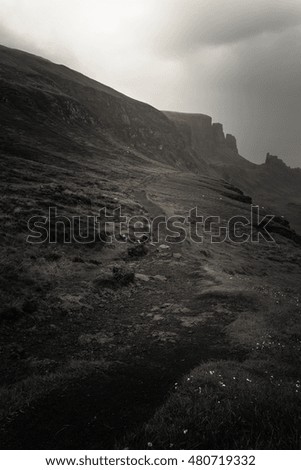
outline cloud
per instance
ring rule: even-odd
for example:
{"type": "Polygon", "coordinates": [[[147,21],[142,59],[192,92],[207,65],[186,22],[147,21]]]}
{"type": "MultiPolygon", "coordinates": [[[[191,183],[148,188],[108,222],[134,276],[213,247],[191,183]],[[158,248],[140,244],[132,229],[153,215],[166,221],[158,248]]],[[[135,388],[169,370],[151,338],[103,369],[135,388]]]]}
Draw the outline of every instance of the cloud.
{"type": "Polygon", "coordinates": [[[160,7],[157,3],[157,18],[154,14],[149,25],[149,36],[155,36],[157,40],[154,44],[158,53],[173,54],[177,55],[191,53],[203,46],[216,46],[237,43],[258,36],[281,33],[287,29],[301,24],[301,5],[299,1],[265,0],[226,0],[189,0],[184,2],[180,0],[167,0],[160,7]]]}

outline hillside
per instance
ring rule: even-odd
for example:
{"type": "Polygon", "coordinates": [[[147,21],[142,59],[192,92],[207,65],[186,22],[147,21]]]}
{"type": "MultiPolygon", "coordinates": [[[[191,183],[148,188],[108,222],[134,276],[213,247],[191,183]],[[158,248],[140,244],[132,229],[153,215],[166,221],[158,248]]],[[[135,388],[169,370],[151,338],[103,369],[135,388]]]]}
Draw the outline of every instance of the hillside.
{"type": "MultiPolygon", "coordinates": [[[[101,145],[114,151],[118,150],[136,155],[140,152],[145,156],[166,163],[188,167],[192,165],[193,158],[174,126],[163,113],[150,106],[125,96],[61,65],[56,65],[44,59],[22,52],[1,47],[0,51],[1,77],[1,111],[3,132],[1,136],[1,145],[9,152],[19,153],[17,134],[26,133],[28,150],[32,156],[37,144],[45,151],[56,150],[56,137],[61,139],[61,146],[70,153],[76,145],[82,145],[87,136],[97,145],[101,145]],[[11,141],[15,141],[15,146],[11,147],[11,141]]],[[[205,168],[205,164],[200,159],[198,164],[201,169],[205,168]]],[[[22,142],[22,151],[25,156],[26,151],[22,142]]]]}
{"type": "Polygon", "coordinates": [[[41,151],[53,159],[58,147],[57,138],[65,153],[72,154],[78,145],[87,154],[93,154],[93,147],[112,153],[126,153],[132,158],[142,160],[149,158],[163,164],[217,177],[222,177],[240,187],[254,198],[279,216],[285,216],[297,231],[301,232],[300,191],[301,180],[300,171],[286,169],[285,165],[274,170],[271,166],[253,164],[239,155],[235,137],[230,134],[224,135],[222,124],[212,122],[212,117],[200,114],[188,114],[169,112],[161,112],[150,106],[127,97],[114,90],[69,69],[33,55],[6,48],[2,46],[0,50],[1,78],[1,87],[2,91],[0,109],[2,120],[1,146],[6,152],[32,158],[39,159],[41,151]],[[22,133],[24,138],[20,149],[18,140],[22,133]],[[89,146],[85,145],[89,137],[89,146]]]}
{"type": "Polygon", "coordinates": [[[189,114],[169,112],[165,112],[166,117],[173,121],[184,140],[187,148],[192,149],[199,157],[207,163],[210,174],[221,177],[238,186],[254,198],[254,202],[263,204],[266,210],[277,215],[289,219],[293,228],[301,234],[301,196],[300,192],[301,182],[301,168],[292,169],[286,166],[284,162],[277,157],[267,156],[267,161],[261,165],[256,165],[243,158],[239,153],[235,137],[229,134],[224,135],[223,126],[219,123],[212,123],[212,117],[200,114],[189,114]]]}
{"type": "Polygon", "coordinates": [[[0,47],[1,102],[0,167],[0,243],[1,247],[0,294],[1,361],[0,366],[0,440],[2,449],[299,449],[301,433],[301,309],[300,305],[301,239],[280,216],[264,230],[264,224],[251,218],[251,197],[240,189],[249,184],[251,171],[258,176],[251,181],[259,198],[259,186],[274,172],[278,181],[269,181],[269,188],[281,197],[297,192],[299,174],[271,158],[262,167],[251,164],[239,156],[233,136],[222,138],[222,128],[211,123],[211,118],[162,112],[125,96],[67,68],[29,54],[0,47]],[[141,223],[146,234],[144,238],[124,228],[110,241],[114,229],[120,222],[118,207],[123,215],[141,223]],[[163,225],[156,240],[156,217],[167,219],[175,225],[163,225]],[[113,217],[115,225],[105,226],[106,217],[113,217]],[[50,208],[57,208],[57,219],[51,218],[50,208]],[[279,189],[280,173],[288,175],[279,189]],[[48,237],[36,239],[39,229],[48,237]],[[203,216],[207,223],[201,224],[197,216],[203,216]],[[198,227],[203,238],[196,238],[198,227]],[[28,223],[33,216],[36,225],[28,223]]]}
{"type": "Polygon", "coordinates": [[[289,168],[279,157],[267,154],[265,162],[261,165],[257,165],[248,170],[242,169],[238,171],[232,167],[225,169],[224,176],[230,181],[234,183],[239,183],[240,187],[249,194],[253,195],[256,200],[261,202],[270,212],[283,216],[290,221],[292,227],[299,233],[301,233],[301,198],[300,194],[301,182],[301,168],[289,168]]]}

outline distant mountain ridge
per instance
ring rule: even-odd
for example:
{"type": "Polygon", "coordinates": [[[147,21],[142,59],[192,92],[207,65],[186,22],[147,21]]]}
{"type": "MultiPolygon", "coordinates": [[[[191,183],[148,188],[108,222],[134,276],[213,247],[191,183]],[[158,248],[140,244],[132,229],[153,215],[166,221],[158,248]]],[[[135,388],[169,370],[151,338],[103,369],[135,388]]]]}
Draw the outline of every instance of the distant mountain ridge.
{"type": "Polygon", "coordinates": [[[221,123],[213,123],[211,117],[203,114],[190,114],[164,111],[167,117],[173,121],[188,147],[192,149],[207,164],[210,174],[221,177],[242,189],[253,197],[255,203],[260,203],[269,211],[288,218],[291,222],[293,227],[301,233],[301,168],[289,168],[280,157],[267,154],[264,164],[256,164],[247,160],[240,155],[237,146],[236,138],[230,134],[224,134],[223,127],[221,123]]]}
{"type": "Polygon", "coordinates": [[[45,59],[20,51],[0,46],[0,84],[1,88],[0,103],[1,126],[0,147],[5,153],[24,158],[59,162],[63,154],[71,156],[76,153],[87,159],[90,154],[100,159],[103,152],[111,155],[113,160],[122,153],[138,162],[146,164],[156,163],[207,175],[223,178],[241,188],[258,202],[269,207],[278,214],[289,218],[296,229],[301,232],[301,170],[289,168],[277,158],[269,156],[264,164],[257,165],[248,161],[239,154],[235,137],[230,134],[224,134],[222,124],[212,122],[212,117],[202,114],[187,114],[166,111],[162,112],[151,106],[128,97],[116,91],[62,65],[57,65],[45,59]]]}

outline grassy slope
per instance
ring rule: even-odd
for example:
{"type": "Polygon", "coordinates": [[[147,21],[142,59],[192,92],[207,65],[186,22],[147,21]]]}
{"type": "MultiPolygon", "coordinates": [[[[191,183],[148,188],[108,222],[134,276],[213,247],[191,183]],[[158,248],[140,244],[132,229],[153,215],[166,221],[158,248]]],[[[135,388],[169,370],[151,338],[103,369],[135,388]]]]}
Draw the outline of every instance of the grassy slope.
{"type": "MultiPolygon", "coordinates": [[[[235,246],[228,244],[210,246],[210,257],[200,263],[202,269],[190,272],[194,282],[191,292],[193,310],[181,320],[184,327],[192,328],[203,323],[211,325],[218,321],[221,328],[213,342],[225,341],[227,345],[226,351],[215,360],[214,352],[200,364],[181,380],[175,382],[166,402],[146,425],[125,439],[120,445],[131,448],[147,448],[151,444],[152,448],[215,449],[300,448],[300,350],[301,346],[300,297],[300,249],[279,237],[276,245],[266,246],[262,244],[235,246]],[[234,348],[234,358],[239,360],[233,361],[230,355],[234,348]]],[[[214,202],[214,194],[206,192],[201,186],[202,199],[199,210],[207,214],[217,209],[220,214],[229,217],[231,209],[225,199],[222,203],[214,202]]],[[[188,200],[193,201],[193,194],[185,194],[188,200]]],[[[240,213],[245,213],[240,206],[240,213]]]]}
{"type": "Polygon", "coordinates": [[[16,109],[4,121],[7,133],[1,135],[5,146],[1,154],[1,333],[1,380],[0,401],[2,405],[1,440],[4,448],[91,448],[133,447],[147,448],[149,442],[157,448],[298,448],[300,433],[300,343],[301,339],[300,288],[301,255],[299,246],[289,239],[276,235],[277,244],[247,244],[239,246],[228,243],[210,245],[207,240],[200,246],[189,242],[172,246],[165,252],[149,244],[146,257],[134,259],[127,256],[128,244],[79,246],[62,244],[33,246],[26,243],[28,217],[34,214],[47,214],[49,205],[58,207],[60,215],[96,214],[101,205],[112,211],[120,205],[128,215],[186,214],[190,208],[197,206],[203,215],[220,215],[223,221],[237,213],[248,215],[249,205],[225,196],[225,183],[185,172],[152,160],[141,152],[142,144],[130,146],[122,139],[83,123],[83,114],[78,117],[63,108],[61,118],[49,114],[49,119],[42,123],[43,110],[37,105],[33,118],[27,110],[18,123],[16,109]],[[147,275],[150,279],[119,286],[112,282],[112,268],[117,265],[147,275]],[[166,280],[155,279],[155,275],[164,275],[166,280]],[[29,123],[36,118],[37,129],[29,123]]]}

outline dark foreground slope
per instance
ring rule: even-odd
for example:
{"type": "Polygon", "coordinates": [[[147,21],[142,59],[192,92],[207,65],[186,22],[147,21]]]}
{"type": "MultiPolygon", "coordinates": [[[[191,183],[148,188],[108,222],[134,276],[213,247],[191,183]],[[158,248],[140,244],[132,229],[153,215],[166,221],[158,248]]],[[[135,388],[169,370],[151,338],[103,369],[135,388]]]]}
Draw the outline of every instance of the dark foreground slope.
{"type": "MultiPolygon", "coordinates": [[[[215,232],[234,215],[250,216],[250,200],[236,188],[219,179],[190,171],[172,157],[156,146],[159,134],[146,141],[140,136],[132,146],[118,118],[107,109],[120,109],[122,99],[136,113],[143,108],[143,116],[129,126],[130,132],[150,126],[154,132],[162,132],[160,112],[129,99],[65,68],[20,52],[2,49],[1,77],[7,84],[1,103],[1,142],[0,321],[1,335],[0,440],[2,448],[61,449],[150,448],[272,448],[298,449],[300,441],[301,320],[300,298],[301,254],[299,245],[288,228],[281,233],[281,224],[275,224],[274,242],[235,243],[230,238],[220,243],[210,243],[210,233],[204,234],[203,243],[192,242],[189,236],[181,243],[166,242],[164,229],[159,243],[141,245],[120,237],[113,243],[96,240],[89,243],[65,243],[59,226],[57,243],[29,244],[28,218],[34,215],[48,216],[49,207],[56,207],[60,216],[98,215],[100,207],[105,207],[109,216],[119,206],[127,216],[142,215],[152,220],[157,216],[185,215],[195,206],[203,216],[220,216],[215,232]],[[111,101],[115,100],[104,112],[99,100],[111,101]],[[94,93],[91,107],[87,104],[89,93],[94,93]]],[[[187,144],[162,135],[159,141],[170,148],[187,144]]],[[[258,230],[250,224],[245,229],[247,233],[258,230]]],[[[171,131],[174,127],[162,118],[171,131]]],[[[54,226],[50,224],[48,231],[54,233],[54,226]]]]}

